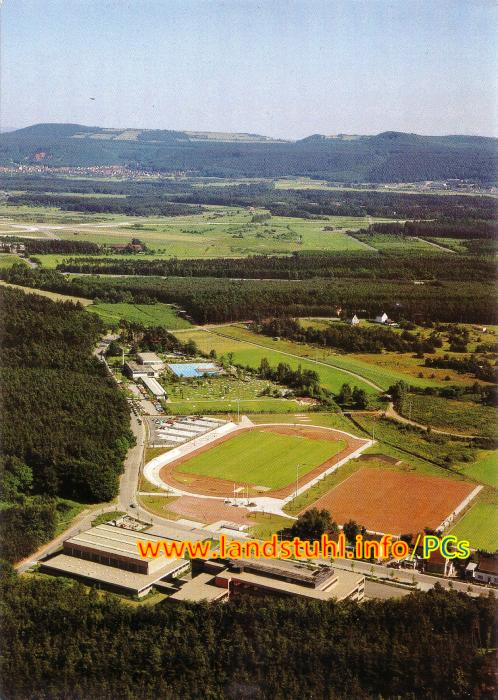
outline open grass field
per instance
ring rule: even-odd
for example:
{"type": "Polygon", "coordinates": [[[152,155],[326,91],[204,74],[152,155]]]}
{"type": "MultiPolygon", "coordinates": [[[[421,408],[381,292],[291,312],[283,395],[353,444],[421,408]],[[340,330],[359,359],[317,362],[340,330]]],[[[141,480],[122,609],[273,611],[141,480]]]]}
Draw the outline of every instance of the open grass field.
{"type": "Polygon", "coordinates": [[[79,303],[84,306],[92,305],[92,300],[84,298],[66,295],[54,292],[36,289],[29,287],[25,287],[4,282],[3,280],[0,280],[0,285],[19,290],[24,292],[27,294],[35,294],[46,297],[55,301],[66,301],[74,303],[79,303]]]}
{"type": "Polygon", "coordinates": [[[498,409],[473,402],[448,399],[436,396],[430,396],[414,394],[409,394],[403,402],[401,409],[402,415],[408,417],[417,422],[437,428],[467,435],[494,436],[498,422],[498,409]]]}
{"type": "Polygon", "coordinates": [[[296,478],[296,465],[300,464],[299,473],[303,476],[343,449],[345,445],[345,441],[312,440],[292,435],[285,435],[256,429],[238,435],[206,452],[193,457],[176,468],[178,472],[195,474],[233,481],[239,484],[249,484],[272,489],[283,488],[296,478]]]}
{"type": "MultiPolygon", "coordinates": [[[[205,213],[178,217],[131,217],[109,214],[89,214],[61,211],[50,207],[4,206],[0,207],[0,233],[5,232],[23,234],[23,228],[26,235],[44,237],[54,234],[61,238],[73,240],[85,240],[103,244],[122,243],[138,237],[145,242],[155,257],[242,257],[255,254],[284,254],[303,250],[360,251],[369,249],[361,242],[348,236],[345,232],[365,227],[369,221],[367,217],[330,216],[316,221],[276,216],[263,223],[252,222],[255,212],[240,208],[208,206],[205,213]],[[331,227],[333,231],[324,231],[325,227],[331,227]]],[[[53,267],[68,256],[39,256],[44,266],[53,267]]],[[[372,221],[389,221],[386,219],[376,218],[372,221]]]]}
{"type": "Polygon", "coordinates": [[[460,482],[414,474],[404,474],[396,471],[377,469],[362,469],[357,471],[315,502],[312,506],[329,510],[336,521],[340,524],[352,519],[364,526],[369,530],[397,535],[422,532],[425,527],[436,528],[473,491],[474,485],[467,482],[460,482]]]}
{"type": "Polygon", "coordinates": [[[87,307],[87,310],[98,315],[106,323],[114,327],[118,325],[120,320],[124,320],[141,323],[145,326],[163,326],[168,329],[173,330],[191,327],[190,322],[178,316],[174,307],[170,305],[161,303],[149,304],[118,303],[114,304],[108,303],[95,303],[87,307]]]}
{"type": "Polygon", "coordinates": [[[11,268],[14,264],[18,264],[20,263],[26,265],[25,261],[17,255],[9,254],[0,254],[0,269],[7,269],[11,268]]]}
{"type": "Polygon", "coordinates": [[[478,458],[474,463],[462,465],[461,471],[466,476],[481,483],[486,484],[498,489],[498,450],[490,450],[488,451],[481,451],[478,458]]]}
{"type": "Polygon", "coordinates": [[[468,540],[471,547],[488,551],[493,552],[498,549],[498,504],[494,503],[478,502],[472,506],[451,531],[451,534],[455,535],[459,538],[468,540]]]}

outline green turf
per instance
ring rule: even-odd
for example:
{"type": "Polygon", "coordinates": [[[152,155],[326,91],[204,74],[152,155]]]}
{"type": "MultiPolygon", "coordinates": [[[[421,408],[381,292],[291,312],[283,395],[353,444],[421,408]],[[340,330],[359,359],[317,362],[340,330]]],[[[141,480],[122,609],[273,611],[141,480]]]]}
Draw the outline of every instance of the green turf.
{"type": "Polygon", "coordinates": [[[299,475],[304,475],[344,448],[345,441],[311,440],[295,436],[282,435],[256,429],[236,436],[208,451],[194,457],[178,467],[178,471],[230,480],[240,484],[246,484],[277,488],[284,487],[296,479],[296,466],[300,464],[299,475]]]}
{"type": "Polygon", "coordinates": [[[488,551],[496,551],[498,548],[498,505],[494,503],[476,503],[463,517],[451,531],[451,533],[461,539],[467,539],[471,547],[488,551]]]}
{"type": "Polygon", "coordinates": [[[163,326],[169,329],[174,330],[191,327],[190,322],[179,317],[173,307],[167,304],[157,303],[148,305],[144,304],[120,303],[97,303],[87,307],[87,310],[97,314],[105,322],[115,326],[122,320],[141,323],[145,326],[163,326]]]}
{"type": "Polygon", "coordinates": [[[492,451],[483,451],[481,457],[474,463],[470,465],[463,465],[462,471],[466,476],[482,483],[490,485],[498,489],[498,450],[492,451]]]}

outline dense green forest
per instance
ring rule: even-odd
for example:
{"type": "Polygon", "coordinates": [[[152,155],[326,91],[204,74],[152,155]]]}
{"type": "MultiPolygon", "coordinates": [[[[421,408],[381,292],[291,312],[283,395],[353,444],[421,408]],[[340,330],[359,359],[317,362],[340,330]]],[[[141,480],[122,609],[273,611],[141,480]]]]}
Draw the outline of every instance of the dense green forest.
{"type": "Polygon", "coordinates": [[[182,604],[133,608],[108,595],[86,594],[82,585],[67,581],[20,579],[8,569],[2,576],[3,619],[2,652],[3,656],[2,697],[6,700],[114,700],[119,697],[129,700],[202,700],[222,698],[229,700],[284,700],[288,698],[324,698],[366,700],[370,698],[437,699],[446,698],[492,700],[495,641],[493,635],[494,598],[472,598],[437,588],[429,593],[415,593],[402,599],[338,604],[264,598],[238,598],[224,605],[182,604]]]}
{"type": "Polygon", "coordinates": [[[138,130],[135,140],[123,140],[118,137],[123,129],[112,130],[73,124],[40,124],[0,135],[0,165],[39,162],[43,152],[43,165],[64,166],[121,165],[163,172],[183,172],[203,176],[228,177],[275,177],[289,175],[307,176],[345,182],[399,182],[456,178],[484,182],[494,182],[496,178],[496,139],[470,136],[422,136],[392,131],[370,136],[328,138],[320,135],[314,135],[295,142],[278,141],[247,135],[245,140],[198,140],[187,132],[156,130],[138,130]]]}
{"type": "Polygon", "coordinates": [[[405,319],[420,321],[464,322],[489,324],[496,315],[495,288],[492,283],[476,281],[472,282],[441,281],[420,285],[405,281],[377,280],[374,285],[371,280],[345,279],[318,279],[297,281],[277,280],[235,280],[208,278],[149,277],[103,278],[88,276],[67,278],[58,271],[41,269],[31,270],[24,265],[14,265],[11,269],[1,271],[1,277],[12,283],[110,302],[151,303],[155,301],[177,304],[184,309],[199,323],[244,320],[257,320],[284,315],[293,317],[308,316],[336,316],[339,306],[346,315],[358,314],[365,318],[385,312],[394,320],[405,319]]]}
{"type": "Polygon", "coordinates": [[[19,559],[54,534],[60,498],[69,498],[82,502],[110,501],[117,493],[119,476],[127,450],[134,439],[129,428],[129,410],[125,399],[92,351],[104,327],[99,318],[72,304],[2,288],[0,292],[0,305],[3,310],[2,353],[0,364],[0,392],[2,399],[1,443],[2,447],[1,480],[3,507],[0,514],[3,557],[12,560],[19,559]]]}
{"type": "MultiPolygon", "coordinates": [[[[492,259],[467,256],[456,256],[448,266],[447,254],[433,253],[423,256],[394,253],[368,253],[318,252],[300,252],[285,256],[252,256],[244,258],[184,259],[175,258],[144,260],[134,256],[125,260],[106,257],[81,257],[69,259],[58,265],[59,271],[101,274],[196,277],[283,279],[346,278],[351,279],[420,280],[493,281],[496,276],[496,267],[492,259]]],[[[48,250],[54,244],[71,242],[63,241],[42,241],[48,250]]]]}

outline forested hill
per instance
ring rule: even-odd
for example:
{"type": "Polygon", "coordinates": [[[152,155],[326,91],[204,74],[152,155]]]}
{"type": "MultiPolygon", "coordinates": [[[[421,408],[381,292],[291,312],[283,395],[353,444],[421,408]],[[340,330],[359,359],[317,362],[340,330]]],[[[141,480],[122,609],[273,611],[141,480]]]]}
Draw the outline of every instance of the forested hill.
{"type": "Polygon", "coordinates": [[[424,136],[389,131],[373,136],[330,136],[314,135],[295,142],[276,140],[253,134],[215,134],[207,132],[185,132],[165,130],[125,129],[108,129],[71,124],[40,124],[0,135],[0,166],[36,163],[51,166],[87,166],[118,165],[168,172],[187,172],[192,175],[226,177],[276,177],[290,175],[317,177],[340,182],[401,182],[450,179],[466,179],[483,183],[495,182],[498,139],[472,136],[424,136]]]}

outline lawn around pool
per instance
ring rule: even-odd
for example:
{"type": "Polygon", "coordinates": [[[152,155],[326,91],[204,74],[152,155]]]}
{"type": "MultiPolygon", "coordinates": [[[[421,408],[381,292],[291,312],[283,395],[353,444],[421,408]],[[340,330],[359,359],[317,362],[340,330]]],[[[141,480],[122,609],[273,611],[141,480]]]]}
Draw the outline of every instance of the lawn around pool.
{"type": "Polygon", "coordinates": [[[228,480],[258,486],[264,486],[272,489],[284,487],[296,479],[296,468],[299,464],[299,475],[303,476],[342,450],[346,445],[345,441],[313,440],[295,436],[282,435],[261,430],[251,430],[226,441],[176,467],[177,471],[228,480]]]}

